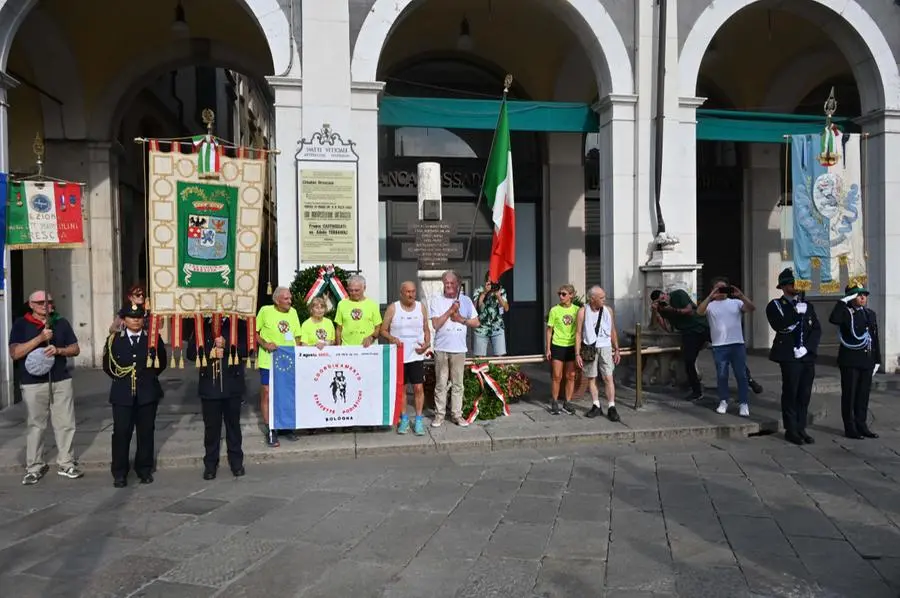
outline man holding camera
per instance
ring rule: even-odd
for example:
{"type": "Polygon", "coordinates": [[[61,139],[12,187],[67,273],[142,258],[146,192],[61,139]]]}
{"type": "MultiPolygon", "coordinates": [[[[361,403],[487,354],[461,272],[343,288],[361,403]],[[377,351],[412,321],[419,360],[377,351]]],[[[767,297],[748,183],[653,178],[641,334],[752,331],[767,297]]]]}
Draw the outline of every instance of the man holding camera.
{"type": "Polygon", "coordinates": [[[769,302],[766,308],[766,314],[769,324],[776,333],[768,359],[780,365],[782,380],[781,407],[786,440],[797,445],[814,443],[814,439],[806,433],[807,416],[815,373],[815,361],[821,336],[821,328],[813,305],[806,302],[803,293],[795,290],[795,279],[791,268],[786,268],[779,274],[777,288],[783,292],[782,296],[769,302]]]}
{"type": "Polygon", "coordinates": [[[493,355],[497,357],[507,355],[503,314],[509,311],[509,306],[506,291],[500,284],[491,281],[488,273],[485,277],[484,284],[475,289],[474,295],[480,326],[474,330],[474,339],[473,354],[477,357],[487,356],[489,344],[493,355]]]}
{"type": "MultiPolygon", "coordinates": [[[[673,329],[681,333],[682,339],[681,353],[688,381],[691,387],[691,393],[684,399],[689,400],[700,400],[703,396],[703,389],[696,366],[696,360],[704,346],[711,341],[709,324],[707,318],[697,313],[697,307],[685,290],[675,289],[668,293],[661,290],[655,290],[650,294],[651,306],[657,321],[665,330],[673,329]]],[[[760,394],[763,390],[762,386],[753,379],[747,367],[746,372],[748,384],[755,394],[760,394]]]]}
{"type": "Polygon", "coordinates": [[[718,279],[714,283],[710,294],[699,304],[697,312],[700,316],[707,315],[709,323],[711,342],[717,373],[717,385],[719,400],[718,413],[723,414],[727,412],[729,396],[729,365],[733,369],[738,387],[739,415],[743,417],[749,417],[749,388],[746,361],[746,348],[742,326],[743,314],[755,311],[755,306],[742,292],[739,288],[730,285],[726,279],[718,279]]]}

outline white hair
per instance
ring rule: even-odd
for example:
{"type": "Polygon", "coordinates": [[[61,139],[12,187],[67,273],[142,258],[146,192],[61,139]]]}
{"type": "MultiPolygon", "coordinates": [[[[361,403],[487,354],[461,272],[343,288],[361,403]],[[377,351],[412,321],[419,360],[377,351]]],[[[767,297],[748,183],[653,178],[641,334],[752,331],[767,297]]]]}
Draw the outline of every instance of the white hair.
{"type": "Polygon", "coordinates": [[[603,290],[601,286],[599,285],[594,285],[592,286],[591,286],[588,293],[589,293],[589,297],[595,296],[594,295],[599,292],[603,290]]]}
{"type": "Polygon", "coordinates": [[[360,284],[364,288],[366,288],[366,280],[363,276],[358,274],[354,274],[347,278],[347,285],[356,284],[360,284]]]}
{"type": "Polygon", "coordinates": [[[442,282],[445,282],[448,277],[453,277],[458,284],[460,282],[460,278],[457,272],[453,270],[446,270],[441,277],[442,282]]]}
{"type": "Polygon", "coordinates": [[[279,295],[283,292],[288,292],[290,295],[290,289],[286,287],[282,286],[278,286],[280,287],[275,288],[273,292],[272,297],[273,302],[276,300],[279,295]]]}

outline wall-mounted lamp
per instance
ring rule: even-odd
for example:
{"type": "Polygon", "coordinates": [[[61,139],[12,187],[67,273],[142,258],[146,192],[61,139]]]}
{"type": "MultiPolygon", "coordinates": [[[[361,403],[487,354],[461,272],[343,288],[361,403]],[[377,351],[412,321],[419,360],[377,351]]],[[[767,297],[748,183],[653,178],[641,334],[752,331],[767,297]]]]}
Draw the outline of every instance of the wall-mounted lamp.
{"type": "Polygon", "coordinates": [[[179,0],[175,9],[175,17],[171,27],[171,31],[176,37],[183,38],[190,36],[190,29],[186,19],[185,11],[181,0],[179,0]]]}
{"type": "Polygon", "coordinates": [[[460,32],[457,41],[457,49],[464,51],[471,51],[474,46],[474,41],[471,35],[469,21],[464,17],[460,25],[460,32]]]}

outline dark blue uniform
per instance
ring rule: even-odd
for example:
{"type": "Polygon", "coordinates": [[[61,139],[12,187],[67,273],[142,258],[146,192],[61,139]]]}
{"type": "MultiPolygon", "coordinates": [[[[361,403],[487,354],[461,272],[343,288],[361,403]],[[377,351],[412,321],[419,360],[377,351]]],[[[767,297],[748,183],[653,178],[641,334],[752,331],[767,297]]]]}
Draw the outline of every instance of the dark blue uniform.
{"type": "MultiPolygon", "coordinates": [[[[129,468],[129,457],[132,434],[136,432],[136,449],[134,461],[134,469],[142,483],[151,483],[154,464],[154,436],[156,411],[163,392],[158,376],[165,369],[167,362],[166,352],[162,339],[158,337],[157,352],[159,367],[147,367],[148,335],[144,330],[135,335],[127,330],[110,335],[103,356],[103,370],[112,380],[109,397],[113,413],[112,456],[111,472],[116,486],[121,487],[125,485],[129,468]]],[[[136,310],[122,309],[119,316],[132,315],[143,318],[143,311],[139,306],[136,310]]]]}
{"type": "MultiPolygon", "coordinates": [[[[204,323],[205,361],[199,368],[198,392],[201,401],[204,424],[205,469],[204,479],[213,479],[219,464],[222,426],[224,422],[228,462],[233,474],[240,476],[244,474],[240,415],[242,399],[245,389],[245,361],[247,357],[247,326],[244,320],[238,320],[236,347],[232,348],[230,319],[226,317],[222,319],[220,335],[225,339],[224,359],[211,359],[209,355],[215,346],[215,337],[211,319],[207,318],[204,323]],[[232,362],[229,366],[229,355],[232,362]]],[[[196,335],[192,333],[187,343],[186,356],[187,361],[195,361],[197,357],[196,335]]]]}

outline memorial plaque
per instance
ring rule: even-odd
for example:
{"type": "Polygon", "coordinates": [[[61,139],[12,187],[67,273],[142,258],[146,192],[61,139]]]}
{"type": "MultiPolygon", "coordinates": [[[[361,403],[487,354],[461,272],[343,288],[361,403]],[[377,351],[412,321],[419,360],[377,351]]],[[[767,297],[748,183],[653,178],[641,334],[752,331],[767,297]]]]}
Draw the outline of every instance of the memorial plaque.
{"type": "Polygon", "coordinates": [[[418,259],[419,267],[423,269],[435,269],[445,267],[448,263],[452,253],[450,238],[456,228],[451,223],[430,221],[432,222],[419,221],[410,225],[410,232],[414,234],[416,239],[412,251],[418,259]]]}
{"type": "MultiPolygon", "coordinates": [[[[418,259],[418,251],[415,242],[401,242],[401,259],[407,260],[412,259],[418,259]]],[[[447,257],[449,261],[461,261],[464,257],[464,247],[462,242],[450,242],[449,247],[449,252],[447,257]]]]}

